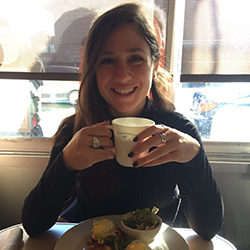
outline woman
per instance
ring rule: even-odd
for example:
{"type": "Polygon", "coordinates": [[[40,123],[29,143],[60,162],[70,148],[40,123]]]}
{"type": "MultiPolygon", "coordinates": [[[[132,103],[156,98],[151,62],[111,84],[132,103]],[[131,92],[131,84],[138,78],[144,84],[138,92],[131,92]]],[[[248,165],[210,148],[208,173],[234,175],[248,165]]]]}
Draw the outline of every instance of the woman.
{"type": "Polygon", "coordinates": [[[76,114],[66,119],[59,128],[48,165],[38,184],[30,193],[25,200],[23,210],[23,225],[29,235],[34,236],[49,229],[57,220],[59,215],[66,220],[77,222],[90,218],[110,214],[120,214],[139,208],[156,206],[160,209],[159,214],[166,223],[171,224],[175,219],[176,225],[184,226],[188,223],[203,239],[210,239],[220,230],[223,219],[223,211],[221,198],[214,179],[200,138],[196,129],[193,124],[180,114],[174,111],[174,106],[167,96],[168,89],[171,79],[158,63],[160,58],[159,48],[154,30],[141,8],[135,4],[125,4],[114,8],[97,18],[90,30],[85,46],[82,73],[82,82],[79,94],[79,108],[76,114]],[[116,162],[114,153],[110,150],[113,146],[112,130],[107,127],[113,118],[124,116],[136,116],[149,118],[154,120],[156,125],[146,129],[136,136],[134,149],[128,154],[133,160],[134,168],[122,167],[116,162]],[[93,137],[97,138],[100,143],[101,147],[95,148],[93,142],[93,137]],[[73,203],[62,213],[68,200],[73,203]],[[178,197],[178,189],[182,200],[181,207],[178,197]],[[143,157],[140,156],[142,152],[146,152],[143,157]]]}

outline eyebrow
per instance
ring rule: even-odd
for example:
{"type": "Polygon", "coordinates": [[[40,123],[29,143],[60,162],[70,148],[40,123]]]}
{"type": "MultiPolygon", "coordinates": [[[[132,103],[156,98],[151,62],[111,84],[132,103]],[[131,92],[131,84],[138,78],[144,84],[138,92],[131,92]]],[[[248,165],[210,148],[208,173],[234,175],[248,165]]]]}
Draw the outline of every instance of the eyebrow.
{"type": "MultiPolygon", "coordinates": [[[[126,51],[126,52],[130,53],[137,52],[139,51],[144,53],[145,55],[146,53],[143,49],[139,48],[132,48],[126,51]]],[[[102,54],[106,55],[110,55],[115,54],[111,51],[110,51],[106,50],[108,51],[103,51],[102,54]]]]}

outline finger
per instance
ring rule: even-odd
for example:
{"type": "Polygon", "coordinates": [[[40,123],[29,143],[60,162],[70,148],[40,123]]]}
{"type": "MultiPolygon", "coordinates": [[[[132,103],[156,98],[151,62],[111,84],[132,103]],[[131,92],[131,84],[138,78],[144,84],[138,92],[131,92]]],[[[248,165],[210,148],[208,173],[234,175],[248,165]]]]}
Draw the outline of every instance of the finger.
{"type": "Polygon", "coordinates": [[[104,126],[110,125],[110,121],[109,120],[105,120],[105,121],[99,123],[95,123],[97,124],[92,125],[93,127],[104,126]]]}
{"type": "MultiPolygon", "coordinates": [[[[139,158],[134,157],[133,159],[137,162],[136,165],[139,166],[144,166],[144,165],[149,163],[150,162],[155,161],[158,159],[160,159],[165,156],[168,155],[177,150],[177,148],[176,144],[173,140],[171,141],[170,141],[166,144],[160,146],[154,149],[146,155],[144,153],[143,157],[140,157],[140,155],[136,156],[139,158]]],[[[162,160],[159,161],[162,163],[164,163],[160,161],[162,160]]]]}
{"type": "Polygon", "coordinates": [[[112,138],[104,136],[87,136],[88,140],[88,146],[93,148],[94,141],[94,137],[99,141],[101,146],[104,147],[109,147],[107,148],[113,147],[113,142],[112,138]]]}
{"type": "Polygon", "coordinates": [[[113,159],[115,155],[111,150],[103,149],[95,149],[91,147],[82,145],[77,142],[75,143],[71,141],[66,146],[63,150],[63,156],[65,164],[69,169],[77,170],[81,170],[90,167],[95,163],[101,161],[109,159],[113,159]]]}
{"type": "Polygon", "coordinates": [[[156,125],[154,125],[149,127],[145,129],[136,136],[138,138],[134,139],[137,140],[139,142],[144,140],[145,138],[153,136],[157,134],[165,132],[169,129],[170,129],[170,128],[164,125],[160,124],[156,125]]]}
{"type": "Polygon", "coordinates": [[[90,148],[94,148],[94,137],[96,137],[102,147],[108,148],[113,147],[113,143],[112,134],[109,130],[105,133],[109,135],[107,136],[97,136],[96,134],[92,136],[91,135],[87,135],[82,131],[78,131],[73,137],[68,145],[68,148],[70,145],[74,148],[73,151],[83,148],[81,149],[85,150],[83,149],[87,147],[90,148]]]}
{"type": "Polygon", "coordinates": [[[168,129],[165,133],[165,142],[162,142],[161,134],[159,133],[158,133],[153,136],[149,137],[143,141],[140,142],[136,144],[132,150],[133,154],[134,152],[134,156],[135,158],[138,154],[139,155],[144,152],[148,152],[149,149],[153,147],[159,147],[164,145],[170,141],[174,139],[174,134],[171,133],[171,130],[168,129]]]}
{"type": "Polygon", "coordinates": [[[104,149],[92,149],[90,148],[86,150],[88,157],[83,157],[85,158],[80,157],[79,156],[78,161],[74,162],[75,168],[75,169],[80,170],[88,168],[92,166],[96,163],[107,160],[112,159],[114,159],[115,155],[112,151],[104,149]]]}
{"type": "Polygon", "coordinates": [[[96,124],[93,126],[89,127],[85,127],[80,130],[80,134],[82,135],[95,136],[103,136],[112,137],[112,131],[111,129],[106,127],[107,126],[100,126],[96,124]]]}

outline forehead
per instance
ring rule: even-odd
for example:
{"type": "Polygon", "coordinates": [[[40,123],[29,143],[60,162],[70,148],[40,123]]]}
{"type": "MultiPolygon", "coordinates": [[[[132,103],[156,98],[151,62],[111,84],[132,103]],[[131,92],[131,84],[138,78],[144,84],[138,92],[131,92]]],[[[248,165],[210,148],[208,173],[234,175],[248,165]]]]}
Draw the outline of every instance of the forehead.
{"type": "Polygon", "coordinates": [[[150,50],[149,46],[145,39],[141,34],[138,29],[135,25],[131,23],[127,23],[122,25],[118,27],[107,37],[106,41],[103,46],[103,50],[109,50],[113,51],[115,50],[137,48],[141,48],[147,51],[151,51],[150,50]]]}

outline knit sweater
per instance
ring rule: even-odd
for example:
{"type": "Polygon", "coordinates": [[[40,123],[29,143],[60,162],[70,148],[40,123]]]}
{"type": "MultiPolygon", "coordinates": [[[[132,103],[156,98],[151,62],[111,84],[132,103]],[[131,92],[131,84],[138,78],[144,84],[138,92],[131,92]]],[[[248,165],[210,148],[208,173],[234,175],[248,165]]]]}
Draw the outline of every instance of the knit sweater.
{"type": "Polygon", "coordinates": [[[163,124],[188,134],[197,139],[201,146],[201,150],[195,158],[186,163],[169,162],[155,167],[130,168],[119,165],[115,159],[100,162],[82,171],[69,171],[64,164],[62,151],[73,136],[73,127],[74,117],[62,128],[61,135],[64,139],[63,143],[54,145],[48,165],[38,183],[25,199],[22,213],[23,225],[26,231],[30,236],[34,236],[47,230],[52,227],[65,207],[65,202],[74,194],[77,200],[80,212],[76,221],[79,222],[86,219],[104,215],[121,214],[135,209],[155,206],[159,208],[159,215],[166,223],[171,224],[176,212],[179,202],[181,197],[181,204],[177,219],[177,226],[191,226],[203,239],[211,239],[220,229],[223,222],[223,206],[221,197],[214,178],[199,135],[194,125],[182,115],[176,112],[165,112],[156,110],[148,101],[140,116],[154,120],[156,124],[163,124]],[[178,186],[179,196],[176,191],[178,186]]]}

